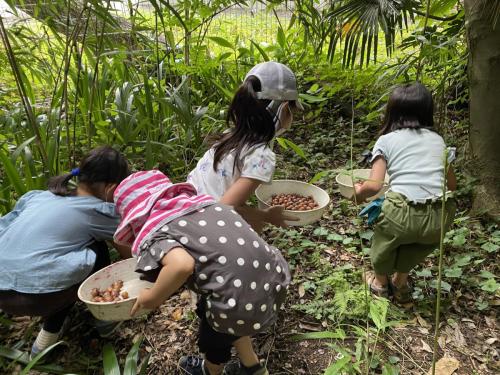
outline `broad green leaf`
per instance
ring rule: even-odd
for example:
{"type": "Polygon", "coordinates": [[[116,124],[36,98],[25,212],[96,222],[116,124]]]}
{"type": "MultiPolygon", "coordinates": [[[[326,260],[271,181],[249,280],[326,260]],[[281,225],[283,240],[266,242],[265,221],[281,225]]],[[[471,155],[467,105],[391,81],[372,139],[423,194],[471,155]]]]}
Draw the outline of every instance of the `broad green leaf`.
{"type": "Polygon", "coordinates": [[[330,233],[327,237],[327,240],[331,240],[334,241],[339,242],[343,241],[343,236],[339,234],[335,233],[331,234],[330,233]]]}
{"type": "Polygon", "coordinates": [[[16,192],[19,196],[27,192],[27,188],[23,182],[18,170],[15,165],[7,155],[3,149],[0,149],[0,161],[2,162],[3,168],[8,179],[14,188],[16,192]]]}
{"type": "Polygon", "coordinates": [[[328,100],[328,98],[321,97],[303,93],[299,94],[300,99],[301,99],[306,102],[311,103],[319,103],[324,102],[328,100]]]}
{"type": "Polygon", "coordinates": [[[117,359],[116,354],[112,346],[109,343],[103,346],[103,365],[104,375],[121,375],[119,364],[117,359]]]}
{"type": "Polygon", "coordinates": [[[351,360],[351,356],[347,353],[343,353],[340,355],[342,355],[335,363],[330,366],[325,370],[324,375],[338,375],[344,372],[341,371],[351,360]]]}
{"type": "Polygon", "coordinates": [[[345,333],[342,329],[338,329],[334,332],[330,331],[314,332],[305,333],[292,336],[291,340],[301,341],[299,340],[320,339],[338,339],[343,340],[347,337],[345,333]]]}
{"type": "Polygon", "coordinates": [[[281,26],[278,27],[277,37],[277,41],[279,45],[282,49],[285,49],[286,45],[286,37],[284,32],[281,26]]]}
{"type": "Polygon", "coordinates": [[[221,37],[213,36],[208,37],[208,38],[216,43],[221,46],[224,47],[232,49],[234,49],[235,46],[230,42],[226,39],[221,37]]]}
{"type": "Polygon", "coordinates": [[[420,271],[417,271],[416,274],[419,277],[432,277],[432,273],[430,269],[426,268],[420,271]]]}
{"type": "Polygon", "coordinates": [[[328,229],[321,227],[319,227],[314,230],[313,234],[319,236],[327,236],[329,233],[328,229]]]}
{"type": "Polygon", "coordinates": [[[494,244],[490,242],[486,242],[480,247],[484,250],[485,250],[490,253],[495,252],[500,248],[500,246],[496,244],[494,244]]]}
{"type": "Polygon", "coordinates": [[[264,59],[266,61],[270,61],[269,57],[260,45],[252,40],[251,41],[251,42],[257,49],[260,53],[264,59]]]}
{"type": "Polygon", "coordinates": [[[137,363],[139,355],[139,348],[142,342],[142,338],[139,338],[134,344],[128,354],[126,358],[124,370],[123,375],[137,375],[137,363]]]}
{"type": "Polygon", "coordinates": [[[462,269],[458,267],[453,267],[455,268],[449,268],[445,270],[445,276],[451,278],[457,278],[462,276],[462,269]]]}
{"type": "Polygon", "coordinates": [[[482,270],[479,275],[480,276],[484,278],[490,279],[491,278],[495,278],[496,276],[492,273],[488,271],[484,270],[482,270]]]}
{"type": "Polygon", "coordinates": [[[20,374],[21,375],[25,375],[29,374],[30,370],[45,356],[50,352],[56,347],[64,343],[63,341],[60,341],[48,347],[44,350],[35,356],[27,365],[20,374]]]}
{"type": "Polygon", "coordinates": [[[481,285],[481,289],[488,292],[494,293],[499,289],[500,285],[499,283],[497,283],[495,279],[491,278],[492,279],[488,279],[480,284],[481,285]]]}

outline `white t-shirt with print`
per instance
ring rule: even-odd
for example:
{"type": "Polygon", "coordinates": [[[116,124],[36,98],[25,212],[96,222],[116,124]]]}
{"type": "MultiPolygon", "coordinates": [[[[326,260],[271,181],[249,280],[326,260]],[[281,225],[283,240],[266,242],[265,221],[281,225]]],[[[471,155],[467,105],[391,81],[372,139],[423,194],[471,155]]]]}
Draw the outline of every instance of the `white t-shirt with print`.
{"type": "Polygon", "coordinates": [[[228,153],[219,163],[215,171],[213,166],[215,149],[212,148],[206,152],[197,164],[196,168],[188,175],[187,181],[195,186],[199,194],[208,194],[219,200],[233,183],[240,177],[244,177],[253,179],[267,183],[271,182],[275,169],[276,162],[274,153],[268,145],[259,145],[245,149],[240,153],[241,165],[241,171],[234,165],[235,157],[234,152],[228,153]]]}
{"type": "MultiPolygon", "coordinates": [[[[444,158],[446,146],[442,137],[434,131],[423,129],[400,129],[381,136],[375,143],[372,154],[372,162],[378,157],[382,156],[387,161],[387,171],[390,181],[390,186],[389,190],[402,194],[412,201],[419,202],[442,196],[442,187],[444,176],[444,158]]],[[[448,162],[452,161],[455,156],[449,155],[448,162]]]]}

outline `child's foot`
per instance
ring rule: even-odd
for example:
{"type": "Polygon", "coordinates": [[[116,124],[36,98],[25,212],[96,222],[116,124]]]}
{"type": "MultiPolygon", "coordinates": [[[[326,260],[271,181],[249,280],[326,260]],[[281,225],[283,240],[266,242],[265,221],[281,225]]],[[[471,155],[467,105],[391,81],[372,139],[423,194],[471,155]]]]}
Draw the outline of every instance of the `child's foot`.
{"type": "MultiPolygon", "coordinates": [[[[38,334],[32,346],[30,353],[30,361],[38,355],[38,354],[54,344],[62,338],[63,334],[67,331],[70,326],[71,320],[67,317],[66,317],[58,333],[52,333],[42,328],[38,334]]],[[[42,359],[38,361],[42,363],[42,359]]]]}
{"type": "Polygon", "coordinates": [[[412,289],[409,283],[409,282],[400,286],[399,287],[394,284],[392,280],[391,279],[390,286],[391,292],[393,296],[395,302],[399,303],[400,304],[405,304],[411,302],[412,298],[412,289]]]}
{"type": "Polygon", "coordinates": [[[250,367],[246,367],[242,365],[240,361],[234,361],[227,364],[224,368],[223,375],[269,375],[268,371],[264,365],[260,364],[250,367]]]}
{"type": "Polygon", "coordinates": [[[179,359],[178,366],[182,374],[197,375],[210,375],[209,371],[206,367],[203,358],[198,356],[184,356],[179,359]]]}
{"type": "Polygon", "coordinates": [[[371,293],[377,296],[387,298],[389,297],[389,291],[388,284],[384,285],[381,285],[377,279],[375,273],[372,271],[368,271],[363,274],[363,279],[365,283],[369,286],[371,293]]]}
{"type": "Polygon", "coordinates": [[[57,342],[59,339],[62,329],[60,332],[54,333],[49,332],[42,328],[38,334],[36,339],[31,348],[30,357],[30,361],[34,358],[40,353],[57,342]]]}

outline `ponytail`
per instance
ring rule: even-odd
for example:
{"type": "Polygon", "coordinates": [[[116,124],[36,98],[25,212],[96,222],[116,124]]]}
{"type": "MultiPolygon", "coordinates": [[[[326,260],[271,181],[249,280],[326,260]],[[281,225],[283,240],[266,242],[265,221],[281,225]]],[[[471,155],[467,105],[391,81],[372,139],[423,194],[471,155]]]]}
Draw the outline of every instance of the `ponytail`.
{"type": "Polygon", "coordinates": [[[272,140],[275,135],[275,128],[272,115],[266,108],[270,100],[261,100],[257,98],[256,92],[261,91],[261,84],[258,78],[254,76],[249,76],[242,84],[237,91],[230,105],[226,121],[229,125],[231,121],[235,125],[228,134],[215,144],[215,148],[213,168],[215,172],[219,163],[227,154],[233,151],[235,152],[233,169],[241,170],[241,164],[240,155],[244,147],[249,147],[261,144],[267,144],[272,140]]]}
{"type": "Polygon", "coordinates": [[[67,174],[61,175],[50,178],[48,183],[48,187],[49,191],[56,195],[63,196],[68,196],[73,195],[74,191],[69,189],[68,184],[73,176],[72,172],[67,174]]]}
{"type": "Polygon", "coordinates": [[[74,169],[69,173],[51,178],[48,184],[48,189],[54,194],[61,196],[67,196],[74,195],[74,190],[69,189],[69,181],[74,177],[78,177],[78,182],[83,183],[92,191],[97,191],[96,184],[101,183],[114,183],[118,184],[130,174],[128,163],[122,154],[108,146],[103,146],[92,150],[81,162],[79,167],[74,169]]]}

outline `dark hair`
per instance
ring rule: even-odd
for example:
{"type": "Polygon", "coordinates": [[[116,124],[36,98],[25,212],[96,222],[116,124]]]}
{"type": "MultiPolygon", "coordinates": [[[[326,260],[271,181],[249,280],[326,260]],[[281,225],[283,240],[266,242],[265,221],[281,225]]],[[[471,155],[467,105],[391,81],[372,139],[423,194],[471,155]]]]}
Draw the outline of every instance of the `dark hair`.
{"type": "Polygon", "coordinates": [[[256,93],[261,90],[261,84],[259,79],[255,76],[249,76],[242,84],[237,91],[229,107],[227,118],[227,123],[233,122],[234,126],[229,133],[223,136],[214,146],[215,151],[214,158],[213,169],[217,170],[218,163],[230,152],[235,151],[235,163],[233,167],[241,169],[241,163],[240,156],[241,152],[245,146],[250,147],[259,144],[268,144],[273,138],[275,134],[275,128],[272,114],[266,108],[270,101],[258,99],[256,93]]]}
{"type": "MultiPolygon", "coordinates": [[[[109,146],[101,146],[90,151],[84,158],[79,165],[78,182],[83,183],[92,191],[96,190],[95,184],[100,183],[119,183],[127,177],[130,173],[128,163],[122,154],[109,146]]],[[[57,176],[50,179],[48,185],[49,191],[57,195],[64,196],[68,196],[74,194],[74,190],[69,190],[68,183],[75,174],[69,173],[63,175],[57,176]]]]}
{"type": "Polygon", "coordinates": [[[408,84],[397,87],[390,95],[386,108],[383,127],[380,134],[383,135],[399,129],[425,129],[434,130],[433,111],[433,100],[431,92],[422,84],[417,82],[413,84],[408,84]]]}

